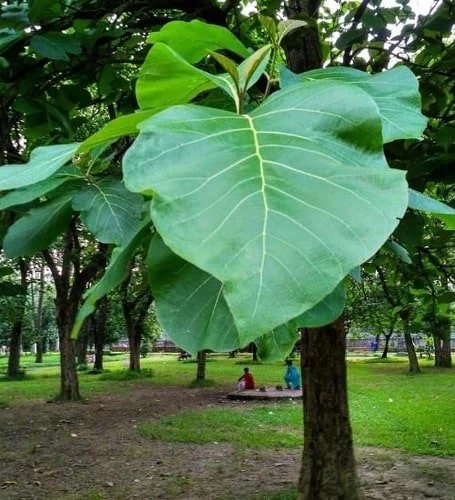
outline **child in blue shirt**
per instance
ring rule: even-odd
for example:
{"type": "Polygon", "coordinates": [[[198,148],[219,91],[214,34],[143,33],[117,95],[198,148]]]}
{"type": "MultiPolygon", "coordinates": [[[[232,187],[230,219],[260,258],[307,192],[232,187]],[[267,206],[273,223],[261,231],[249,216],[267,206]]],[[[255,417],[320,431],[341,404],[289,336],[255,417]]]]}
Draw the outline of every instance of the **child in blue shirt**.
{"type": "Polygon", "coordinates": [[[284,377],[287,389],[300,389],[300,374],[297,368],[293,364],[292,360],[286,360],[287,368],[284,377]]]}

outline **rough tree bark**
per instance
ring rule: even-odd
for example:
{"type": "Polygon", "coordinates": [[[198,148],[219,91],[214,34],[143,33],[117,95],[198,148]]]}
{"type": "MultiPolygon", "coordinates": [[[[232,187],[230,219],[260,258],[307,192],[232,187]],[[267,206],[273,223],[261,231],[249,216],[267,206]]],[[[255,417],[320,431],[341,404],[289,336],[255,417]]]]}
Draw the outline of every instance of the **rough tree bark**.
{"type": "Polygon", "coordinates": [[[43,255],[52,274],[56,291],[56,320],[59,336],[61,377],[60,392],[56,399],[63,401],[77,401],[81,399],[76,367],[76,341],[71,338],[71,332],[83,294],[89,282],[96,278],[99,272],[104,269],[107,259],[105,245],[99,244],[97,250],[88,261],[84,268],[81,267],[81,252],[75,220],[72,221],[63,238],[63,243],[60,257],[47,250],[43,251],[43,255]]]}
{"type": "Polygon", "coordinates": [[[361,498],[354,454],[352,435],[349,414],[345,355],[346,349],[344,318],[342,317],[326,327],[310,329],[303,329],[301,340],[301,366],[303,379],[304,433],[304,446],[298,491],[300,499],[310,500],[336,499],[355,500],[361,498]]]}
{"type": "MultiPolygon", "coordinates": [[[[304,445],[300,478],[298,488],[298,499],[307,500],[338,499],[355,500],[361,498],[355,463],[348,407],[345,351],[346,353],[344,320],[340,319],[325,327],[305,330],[302,335],[301,356],[301,365],[303,377],[304,445]]],[[[293,72],[298,73],[322,67],[321,48],[317,28],[309,26],[298,30],[284,40],[287,65],[293,72]]],[[[316,20],[322,0],[287,0],[284,7],[288,18],[299,18],[304,14],[316,20]]]]}
{"type": "Polygon", "coordinates": [[[408,355],[409,363],[409,371],[412,373],[420,373],[420,369],[416,352],[415,347],[413,343],[411,334],[405,331],[404,335],[405,343],[408,355]]]}

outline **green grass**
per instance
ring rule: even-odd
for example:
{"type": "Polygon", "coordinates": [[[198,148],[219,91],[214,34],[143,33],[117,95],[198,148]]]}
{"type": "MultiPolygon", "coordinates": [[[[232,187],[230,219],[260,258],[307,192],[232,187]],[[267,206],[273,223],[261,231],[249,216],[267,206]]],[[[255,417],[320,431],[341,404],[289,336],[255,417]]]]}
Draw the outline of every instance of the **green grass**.
{"type": "Polygon", "coordinates": [[[214,443],[223,442],[236,444],[246,447],[291,447],[300,445],[302,429],[297,425],[296,418],[301,420],[302,409],[300,404],[296,404],[294,408],[285,405],[272,403],[265,406],[256,406],[252,408],[246,405],[236,409],[211,409],[201,412],[187,411],[181,412],[174,416],[162,418],[159,422],[151,422],[140,426],[140,434],[158,440],[194,443],[214,443]]]}
{"type": "MultiPolygon", "coordinates": [[[[432,360],[420,360],[423,374],[410,376],[406,358],[394,357],[385,360],[363,357],[348,359],[350,410],[355,444],[359,446],[375,446],[400,449],[415,454],[455,456],[455,413],[452,408],[455,397],[455,370],[439,370],[432,367],[432,360]]],[[[227,442],[246,447],[270,446],[275,447],[293,447],[301,444],[302,409],[300,403],[241,404],[236,408],[212,408],[196,411],[180,412],[174,416],[150,422],[141,427],[140,432],[154,439],[185,442],[227,442]]],[[[192,361],[177,362],[177,355],[160,355],[154,354],[140,360],[144,373],[138,376],[127,371],[127,355],[105,356],[105,373],[99,374],[79,373],[81,392],[85,398],[105,392],[120,393],[127,391],[133,384],[142,383],[159,386],[193,386],[196,373],[196,363],[192,361]]],[[[46,356],[43,365],[36,365],[32,356],[23,356],[22,365],[26,374],[24,378],[16,381],[0,378],[0,408],[35,399],[48,399],[56,395],[59,389],[59,364],[57,355],[46,356]]],[[[229,385],[233,388],[244,367],[249,365],[258,385],[274,386],[281,381],[284,370],[283,363],[252,364],[246,355],[231,360],[225,355],[210,355],[206,368],[207,385],[229,385]]],[[[6,356],[0,359],[0,373],[6,370],[6,356]]]]}

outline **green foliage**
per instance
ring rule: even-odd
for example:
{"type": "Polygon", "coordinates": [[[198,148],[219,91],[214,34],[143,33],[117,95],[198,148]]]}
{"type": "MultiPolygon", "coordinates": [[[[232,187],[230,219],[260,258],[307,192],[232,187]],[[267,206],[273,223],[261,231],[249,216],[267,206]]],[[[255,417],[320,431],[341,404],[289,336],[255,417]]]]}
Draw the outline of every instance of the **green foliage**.
{"type": "Polygon", "coordinates": [[[125,189],[122,182],[108,179],[83,188],[73,196],[73,206],[74,210],[81,212],[81,220],[92,233],[97,235],[97,239],[103,243],[111,243],[121,246],[127,244],[140,229],[141,221],[143,198],[125,189]]]}
{"type": "Polygon", "coordinates": [[[56,145],[36,148],[32,153],[28,163],[24,165],[3,165],[0,171],[0,185],[2,190],[6,190],[15,189],[34,184],[42,181],[48,178],[56,172],[71,159],[78,146],[77,144],[65,144],[63,145],[56,145]]]}
{"type": "Polygon", "coordinates": [[[382,152],[379,120],[374,102],[353,86],[323,81],[296,86],[275,94],[249,116],[197,107],[174,107],[142,123],[140,135],[124,157],[125,186],[141,193],[155,192],[151,218],[167,244],[178,254],[218,278],[224,285],[224,295],[232,312],[243,344],[309,309],[331,292],[351,269],[365,260],[382,244],[407,206],[407,193],[402,173],[387,168],[382,152]],[[227,264],[224,255],[226,247],[232,256],[227,264]],[[248,221],[239,235],[240,221],[248,221]],[[161,168],[152,168],[155,156],[161,168]],[[360,221],[356,216],[360,212],[364,215],[360,221]],[[345,175],[337,175],[341,167],[345,175]],[[279,309],[270,305],[280,303],[279,309]],[[191,221],[191,234],[187,225],[191,221]]]}
{"type": "Polygon", "coordinates": [[[427,119],[420,113],[421,101],[417,82],[411,70],[403,65],[388,71],[372,75],[352,68],[340,67],[332,67],[321,70],[308,71],[300,75],[294,75],[283,67],[282,71],[281,82],[283,89],[296,82],[328,80],[349,83],[362,89],[372,97],[378,107],[381,117],[383,142],[388,143],[398,139],[413,138],[420,137],[427,123],[427,119]]]}
{"type": "MultiPolygon", "coordinates": [[[[262,16],[241,21],[239,31],[249,36],[240,40],[228,29],[198,21],[182,22],[191,6],[174,9],[171,1],[158,15],[173,21],[158,30],[154,5],[129,9],[112,18],[95,2],[90,20],[78,15],[85,5],[78,1],[66,4],[37,1],[0,7],[0,83],[8,107],[5,129],[12,131],[8,144],[1,144],[8,158],[26,157],[36,142],[84,142],[34,149],[27,164],[0,168],[0,190],[11,190],[0,201],[2,208],[13,207],[19,220],[9,229],[4,246],[10,255],[29,255],[50,245],[77,214],[98,240],[119,246],[110,263],[107,279],[90,294],[73,332],[96,305],[96,301],[120,282],[127,256],[134,253],[131,242],[141,222],[141,198],[124,190],[117,163],[140,124],[140,135],[124,160],[126,186],[153,200],[151,228],[155,226],[174,255],[166,264],[180,266],[184,258],[189,276],[215,285],[209,295],[204,287],[192,297],[194,310],[205,311],[205,326],[194,336],[183,326],[188,320],[188,307],[171,320],[179,294],[157,294],[161,320],[170,325],[169,332],[193,351],[206,344],[223,349],[258,339],[262,356],[281,355],[295,340],[296,325],[314,325],[331,321],[341,310],[345,300],[332,291],[354,267],[358,269],[388,239],[406,206],[405,169],[412,186],[423,190],[429,176],[453,161],[452,89],[447,84],[454,58],[449,38],[451,23],[447,6],[439,4],[412,28],[412,7],[384,7],[378,2],[360,6],[348,1],[335,12],[323,1],[318,29],[325,39],[324,54],[334,67],[295,75],[281,71],[281,91],[268,98],[274,87],[275,65],[283,56],[278,43],[315,24],[313,19],[274,21],[280,2],[261,2],[262,16]],[[402,140],[420,137],[427,120],[421,114],[417,80],[404,65],[384,72],[402,48],[415,55],[414,71],[420,74],[423,104],[430,121],[426,141],[402,140]],[[229,326],[218,335],[203,302],[221,304],[229,326]],[[147,40],[153,44],[139,72],[135,95],[142,111],[133,113],[132,83],[144,54],[147,21],[155,29],[147,40]],[[71,190],[74,177],[89,183],[70,199],[72,206],[58,207],[56,189],[71,190]],[[192,107],[171,107],[195,101],[226,109],[229,95],[240,115],[192,107]],[[386,44],[391,22],[402,28],[394,43],[386,44]],[[216,128],[193,121],[201,117],[217,120],[216,128]],[[386,150],[390,164],[398,169],[388,169],[381,146],[392,141],[386,150]],[[377,74],[338,66],[341,61],[377,74]],[[87,139],[88,133],[102,126],[107,116],[114,119],[87,139]],[[66,165],[77,150],[76,167],[66,165]],[[262,42],[267,31],[272,45],[262,42]],[[219,101],[219,88],[228,95],[219,101]],[[435,161],[421,162],[430,153],[435,161]],[[263,47],[255,51],[250,48],[260,42],[263,47]],[[27,71],[28,78],[16,79],[27,71]],[[26,140],[26,149],[17,146],[26,140]]],[[[412,209],[436,211],[448,229],[453,226],[453,211],[411,189],[408,202],[412,209]]],[[[416,257],[403,237],[410,217],[405,216],[387,248],[407,263],[416,257]]],[[[228,19],[238,19],[235,6],[226,5],[217,11],[228,19]]],[[[133,244],[148,245],[149,236],[146,229],[133,244]]],[[[166,288],[164,273],[157,272],[156,289],[166,288]]],[[[179,292],[195,289],[179,280],[173,282],[179,292]]],[[[447,236],[435,231],[439,247],[447,236]]]]}
{"type": "Polygon", "coordinates": [[[233,53],[245,58],[249,55],[248,50],[233,33],[224,27],[213,25],[209,25],[198,20],[194,20],[190,22],[175,21],[168,23],[158,32],[150,33],[148,40],[149,42],[155,44],[159,42],[165,43],[190,63],[195,63],[206,57],[209,51],[217,51],[221,49],[227,49],[233,53]],[[191,43],[187,42],[191,39],[191,43]]]}
{"type": "Polygon", "coordinates": [[[153,377],[153,369],[142,369],[140,372],[128,370],[118,371],[105,371],[100,375],[99,379],[105,381],[124,381],[140,379],[149,378],[153,377]]]}
{"type": "MultiPolygon", "coordinates": [[[[51,193],[58,188],[58,187],[72,179],[80,177],[80,171],[71,165],[66,165],[58,170],[50,177],[42,181],[34,183],[28,186],[10,191],[2,196],[0,199],[0,210],[28,203],[40,198],[48,193],[51,193]]],[[[69,182],[66,186],[70,186],[69,182]]]]}
{"type": "Polygon", "coordinates": [[[127,242],[124,246],[117,247],[113,250],[109,264],[101,280],[99,281],[87,291],[84,297],[85,300],[76,317],[72,331],[72,337],[76,339],[84,320],[95,311],[97,301],[119,285],[125,277],[130,262],[138,246],[142,241],[146,232],[149,230],[147,222],[135,234],[131,235],[131,240],[127,242]]]}
{"type": "Polygon", "coordinates": [[[21,256],[31,256],[42,250],[47,249],[66,228],[68,225],[73,213],[71,204],[72,198],[72,193],[61,196],[30,210],[25,216],[21,218],[14,224],[10,228],[4,239],[3,244],[6,255],[10,258],[21,256]]]}
{"type": "Polygon", "coordinates": [[[212,276],[179,257],[170,250],[157,235],[152,240],[148,257],[150,280],[154,285],[153,289],[157,307],[158,318],[165,329],[170,332],[179,331],[183,332],[179,340],[179,346],[183,349],[193,353],[203,349],[216,349],[222,351],[228,351],[236,349],[242,342],[238,336],[231,313],[222,294],[222,284],[212,276]],[[220,340],[220,332],[224,333],[220,340]]]}

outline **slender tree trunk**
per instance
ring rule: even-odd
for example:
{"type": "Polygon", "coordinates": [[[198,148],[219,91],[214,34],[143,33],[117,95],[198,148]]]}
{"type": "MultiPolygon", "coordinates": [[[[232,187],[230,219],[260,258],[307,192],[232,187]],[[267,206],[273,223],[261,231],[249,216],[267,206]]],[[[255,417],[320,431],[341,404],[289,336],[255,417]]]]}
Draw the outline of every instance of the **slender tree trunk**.
{"type": "Polygon", "coordinates": [[[10,377],[18,377],[22,375],[22,372],[20,368],[21,351],[22,337],[22,319],[15,321],[13,325],[11,330],[11,334],[9,346],[9,352],[7,374],[10,377]]]}
{"type": "Polygon", "coordinates": [[[129,270],[120,288],[122,307],[130,348],[130,359],[129,370],[139,372],[140,370],[141,347],[144,331],[144,322],[150,306],[153,301],[153,297],[148,284],[146,275],[142,274],[139,280],[133,280],[133,275],[134,259],[130,264],[129,270]]]}
{"type": "Polygon", "coordinates": [[[351,427],[349,417],[345,355],[346,343],[343,316],[328,326],[311,329],[304,329],[302,333],[301,364],[303,383],[304,427],[304,446],[298,492],[298,498],[302,500],[326,500],[333,499],[356,500],[361,498],[354,455],[351,427]]]}
{"type": "Polygon", "coordinates": [[[385,342],[384,348],[383,351],[381,358],[384,359],[386,359],[388,355],[390,339],[391,339],[392,333],[387,333],[389,334],[384,334],[385,342]]]}
{"type": "Polygon", "coordinates": [[[76,342],[76,350],[77,354],[76,356],[78,365],[83,365],[87,363],[87,357],[88,347],[90,332],[93,328],[94,322],[93,314],[87,318],[82,327],[79,334],[78,338],[76,342]]]}
{"type": "Polygon", "coordinates": [[[27,284],[28,263],[24,259],[20,258],[19,261],[20,274],[21,278],[21,283],[24,293],[23,295],[17,298],[19,304],[12,327],[9,348],[9,353],[7,373],[8,377],[18,377],[22,375],[22,372],[20,368],[20,364],[22,341],[22,336],[23,322],[25,311],[27,284]]]}
{"type": "Polygon", "coordinates": [[[36,363],[38,364],[43,362],[44,344],[44,340],[42,336],[40,336],[37,341],[36,343],[36,347],[35,362],[36,363]]]}
{"type": "Polygon", "coordinates": [[[99,301],[95,317],[94,341],[95,347],[95,358],[94,369],[98,371],[102,371],[104,367],[103,368],[104,354],[104,347],[106,336],[107,307],[107,297],[105,296],[99,301]]]}
{"type": "Polygon", "coordinates": [[[34,311],[34,323],[36,343],[36,348],[35,363],[42,363],[43,359],[44,343],[43,314],[43,308],[45,289],[45,267],[44,262],[42,262],[39,269],[40,277],[39,277],[38,300],[36,311],[36,314],[34,311]]]}
{"type": "Polygon", "coordinates": [[[197,366],[196,381],[201,381],[205,380],[206,376],[206,354],[207,354],[205,350],[201,351],[198,351],[197,356],[197,366]]]}
{"type": "Polygon", "coordinates": [[[252,360],[254,361],[258,361],[258,351],[257,346],[255,342],[252,342],[250,345],[250,349],[252,353],[252,360]]]}
{"type": "Polygon", "coordinates": [[[126,323],[129,343],[130,353],[129,366],[129,370],[137,372],[140,372],[141,368],[140,364],[141,354],[140,350],[142,338],[142,329],[138,328],[138,325],[135,324],[134,320],[128,321],[127,319],[126,323]]]}
{"type": "Polygon", "coordinates": [[[420,368],[414,344],[413,343],[411,334],[409,332],[405,332],[404,335],[405,343],[408,355],[409,363],[409,371],[412,373],[420,373],[420,368]]]}
{"type": "Polygon", "coordinates": [[[129,358],[129,370],[139,372],[141,368],[140,363],[140,350],[142,338],[142,327],[135,319],[133,315],[133,307],[128,300],[124,296],[122,303],[123,310],[126,328],[129,344],[129,349],[130,353],[129,358]]]}

